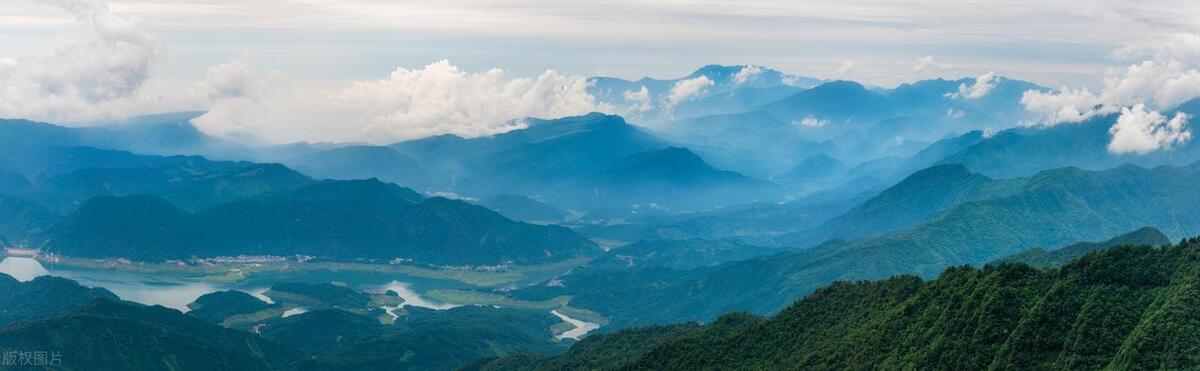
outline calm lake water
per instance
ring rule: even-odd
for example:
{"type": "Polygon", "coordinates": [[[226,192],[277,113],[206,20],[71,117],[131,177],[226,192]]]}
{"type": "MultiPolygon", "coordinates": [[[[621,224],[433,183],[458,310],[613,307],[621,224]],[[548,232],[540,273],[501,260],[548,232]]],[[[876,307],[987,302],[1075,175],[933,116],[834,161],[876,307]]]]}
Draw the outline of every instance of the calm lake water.
{"type": "Polygon", "coordinates": [[[263,293],[275,282],[340,283],[362,289],[393,289],[410,305],[436,309],[448,309],[456,305],[432,301],[420,296],[427,290],[449,288],[466,288],[465,284],[454,281],[424,279],[417,277],[402,277],[373,273],[338,271],[307,271],[258,274],[240,282],[231,284],[196,281],[181,275],[169,274],[150,275],[113,270],[46,265],[34,259],[23,257],[5,257],[0,263],[0,273],[5,273],[21,281],[27,281],[43,274],[68,278],[86,286],[105,288],[123,299],[149,305],[159,305],[185,311],[188,304],[204,294],[225,290],[240,290],[255,296],[264,301],[271,302],[263,293]]]}
{"type": "MultiPolygon", "coordinates": [[[[183,277],[169,274],[149,275],[111,270],[45,265],[34,259],[23,257],[5,257],[0,263],[0,272],[24,282],[39,276],[49,275],[67,278],[89,287],[103,287],[123,299],[149,305],[160,305],[186,312],[188,304],[204,294],[225,290],[241,290],[271,304],[271,299],[263,294],[273,282],[299,282],[318,283],[341,282],[356,288],[381,291],[387,289],[395,292],[405,301],[400,306],[383,308],[395,317],[394,310],[404,306],[412,306],[440,310],[446,310],[460,305],[438,302],[425,298],[422,292],[440,288],[467,288],[465,284],[455,281],[431,280],[405,276],[406,281],[397,280],[395,276],[375,273],[318,271],[295,272],[259,275],[235,284],[222,284],[187,280],[183,277]]],[[[598,324],[571,318],[555,310],[550,313],[575,327],[556,337],[577,339],[598,328],[598,324]]],[[[284,313],[285,317],[305,312],[305,308],[294,308],[284,313]]]]}

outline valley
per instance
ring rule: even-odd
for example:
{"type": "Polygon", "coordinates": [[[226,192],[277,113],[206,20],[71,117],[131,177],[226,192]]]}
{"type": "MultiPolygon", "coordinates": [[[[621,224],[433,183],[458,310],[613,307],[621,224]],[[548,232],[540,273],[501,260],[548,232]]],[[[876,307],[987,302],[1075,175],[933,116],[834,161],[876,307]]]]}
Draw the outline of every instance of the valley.
{"type": "Polygon", "coordinates": [[[1200,370],[1200,142],[1193,136],[1200,107],[1200,35],[1190,30],[1194,6],[1164,3],[886,2],[540,2],[220,1],[17,0],[0,8],[0,259],[0,370],[90,371],[921,370],[1200,370]]]}

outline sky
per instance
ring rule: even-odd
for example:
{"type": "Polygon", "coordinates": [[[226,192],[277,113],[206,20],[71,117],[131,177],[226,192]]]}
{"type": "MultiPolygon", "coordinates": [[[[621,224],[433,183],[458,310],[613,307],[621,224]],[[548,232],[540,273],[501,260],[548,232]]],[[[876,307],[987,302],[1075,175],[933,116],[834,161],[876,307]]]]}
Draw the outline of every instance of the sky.
{"type": "Polygon", "coordinates": [[[353,128],[326,128],[318,124],[300,124],[252,134],[286,140],[326,139],[351,140],[374,136],[395,139],[446,132],[479,136],[514,126],[508,120],[524,114],[549,115],[601,108],[579,95],[578,79],[593,76],[678,78],[705,64],[753,64],[820,79],[848,79],[885,87],[932,77],[959,78],[991,74],[1021,79],[1064,90],[1064,94],[1031,104],[1052,119],[1087,117],[1088,103],[1147,104],[1151,110],[1178,97],[1117,97],[1129,68],[1151,60],[1162,77],[1148,81],[1161,83],[1193,71],[1200,58],[1200,2],[1184,0],[1138,1],[1113,0],[1001,1],[923,0],[810,1],[436,0],[5,0],[0,10],[0,74],[0,115],[77,123],[173,109],[211,109],[208,130],[235,135],[264,121],[330,119],[368,109],[353,128]],[[285,114],[276,111],[303,103],[338,103],[319,113],[285,114]],[[402,88],[405,102],[398,107],[379,96],[394,93],[402,88]],[[412,89],[432,87],[437,91],[417,98],[412,89]],[[549,92],[557,94],[546,102],[532,100],[549,92]]]}

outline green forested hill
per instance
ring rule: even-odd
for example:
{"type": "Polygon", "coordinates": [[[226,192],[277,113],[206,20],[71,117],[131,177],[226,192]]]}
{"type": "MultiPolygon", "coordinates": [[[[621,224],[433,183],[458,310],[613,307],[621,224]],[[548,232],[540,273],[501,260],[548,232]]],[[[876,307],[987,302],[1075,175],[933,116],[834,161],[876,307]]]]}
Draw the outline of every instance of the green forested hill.
{"type": "Polygon", "coordinates": [[[98,299],[80,310],[63,316],[12,324],[0,329],[0,349],[26,351],[52,351],[59,354],[59,364],[49,369],[66,370],[273,370],[283,369],[304,356],[301,352],[263,339],[252,334],[211,325],[173,310],[157,306],[145,307],[103,299],[98,299]]]}
{"type": "Polygon", "coordinates": [[[59,277],[42,276],[23,283],[5,273],[0,273],[0,293],[4,298],[0,303],[0,329],[9,323],[59,316],[76,310],[87,305],[96,299],[118,300],[116,295],[102,288],[88,288],[70,280],[59,277]]]}
{"type": "Polygon", "coordinates": [[[438,198],[425,199],[408,189],[374,180],[317,182],[283,196],[227,203],[198,213],[188,213],[155,196],[97,197],[89,200],[63,222],[50,230],[43,241],[46,248],[65,255],[89,257],[124,257],[143,260],[187,258],[193,256],[256,254],[285,255],[303,254],[340,259],[388,259],[400,257],[427,263],[451,265],[557,261],[595,252],[596,246],[564,227],[535,225],[511,221],[485,208],[460,201],[438,198]]]}
{"type": "Polygon", "coordinates": [[[1200,240],[1191,239],[1178,246],[1159,248],[1125,246],[1090,254],[1059,269],[1038,270],[1023,264],[999,264],[982,268],[958,267],[945,270],[936,280],[926,281],[908,275],[872,282],[839,282],[817,291],[769,319],[748,318],[744,315],[729,315],[699,329],[686,329],[690,325],[623,330],[614,334],[587,338],[561,357],[524,356],[477,363],[472,368],[486,370],[511,369],[570,369],[570,365],[589,365],[593,369],[931,369],[959,370],[982,369],[1192,369],[1200,366],[1200,256],[1200,240]],[[649,346],[638,339],[651,339],[649,346]]]}
{"type": "Polygon", "coordinates": [[[1160,231],[1152,227],[1145,227],[1129,233],[1114,237],[1106,241],[1100,242],[1080,242],[1057,249],[1048,251],[1039,247],[1028,249],[1003,259],[999,262],[1023,263],[1035,267],[1057,267],[1072,261],[1090,253],[1122,245],[1145,246],[1163,246],[1171,243],[1170,239],[1160,231]]]}
{"type": "MultiPolygon", "coordinates": [[[[563,285],[530,287],[515,292],[518,297],[543,300],[560,295],[573,295],[571,305],[600,312],[611,319],[610,326],[617,328],[635,325],[711,320],[722,314],[738,310],[769,315],[818,288],[838,280],[880,279],[903,273],[931,278],[946,268],[958,265],[982,265],[1037,246],[1058,246],[1121,234],[1149,225],[1172,237],[1200,234],[1200,183],[1195,175],[1196,165],[1181,168],[1161,167],[1152,169],[1130,166],[1095,172],[1071,168],[1051,170],[1018,180],[1003,180],[996,197],[974,196],[978,200],[961,202],[907,228],[859,240],[831,240],[813,248],[684,271],[649,269],[620,272],[589,270],[578,270],[558,280],[563,285]]],[[[892,220],[885,216],[858,220],[892,220]]],[[[891,211],[881,207],[880,211],[903,213],[903,209],[891,211]]]]}
{"type": "Polygon", "coordinates": [[[787,244],[800,245],[818,243],[831,238],[862,238],[909,227],[955,205],[985,198],[992,198],[1019,191],[1023,180],[997,180],[972,172],[962,165],[952,164],[931,167],[918,171],[855,208],[809,231],[781,237],[787,244]]]}

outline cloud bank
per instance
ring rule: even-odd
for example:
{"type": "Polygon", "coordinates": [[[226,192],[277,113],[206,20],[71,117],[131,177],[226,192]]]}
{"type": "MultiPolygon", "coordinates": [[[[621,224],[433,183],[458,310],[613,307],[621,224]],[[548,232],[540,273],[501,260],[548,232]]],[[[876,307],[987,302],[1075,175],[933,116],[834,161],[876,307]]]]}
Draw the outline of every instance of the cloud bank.
{"type": "Polygon", "coordinates": [[[1040,116],[1039,125],[1053,125],[1080,122],[1095,116],[1120,112],[1117,121],[1110,130],[1113,137],[1108,149],[1114,153],[1146,153],[1160,149],[1166,149],[1190,139],[1191,135],[1186,126],[1188,119],[1187,115],[1176,115],[1168,121],[1159,111],[1171,109],[1200,95],[1200,35],[1183,34],[1174,36],[1163,42],[1146,46],[1125,46],[1111,53],[1114,59],[1130,63],[1122,68],[1110,68],[1106,71],[1101,89],[1095,93],[1086,88],[1076,89],[1063,88],[1055,92],[1027,91],[1020,100],[1027,110],[1040,116]]]}
{"type": "Polygon", "coordinates": [[[546,71],[535,78],[512,77],[500,68],[477,72],[462,71],[444,60],[416,69],[398,68],[384,79],[354,82],[337,87],[313,86],[274,72],[255,72],[250,54],[210,67],[202,82],[170,90],[152,79],[153,66],[165,57],[165,48],[136,21],[110,11],[107,4],[98,0],[44,0],[40,2],[69,14],[87,33],[63,36],[41,53],[21,58],[0,58],[0,117],[17,117],[71,124],[118,120],[131,115],[182,110],[205,109],[209,112],[193,121],[203,132],[221,136],[271,142],[312,141],[363,141],[380,143],[438,134],[469,136],[488,135],[520,127],[525,117],[555,117],[611,110],[586,92],[586,78],[546,71]]]}
{"type": "Polygon", "coordinates": [[[150,77],[152,66],[162,53],[163,48],[135,21],[112,13],[104,2],[91,0],[42,0],[44,4],[60,9],[73,16],[89,33],[85,35],[65,35],[60,37],[39,55],[20,58],[8,57],[0,59],[0,115],[35,118],[60,121],[75,121],[101,117],[119,116],[128,105],[120,101],[133,98],[150,77]]]}
{"type": "MultiPolygon", "coordinates": [[[[466,137],[490,135],[523,127],[522,119],[528,117],[557,117],[582,114],[593,111],[610,111],[611,107],[599,103],[586,91],[587,83],[584,77],[562,75],[548,70],[536,78],[513,78],[498,68],[476,73],[461,70],[445,59],[417,69],[397,68],[385,79],[355,82],[345,87],[329,89],[296,88],[293,83],[273,77],[269,88],[249,94],[217,99],[208,113],[194,121],[201,130],[222,136],[258,138],[274,142],[307,141],[360,141],[383,143],[441,134],[453,134],[466,137]]],[[[223,81],[217,91],[240,90],[246,83],[223,81]]],[[[223,66],[221,71],[211,72],[209,77],[229,75],[234,66],[223,66]]]]}

